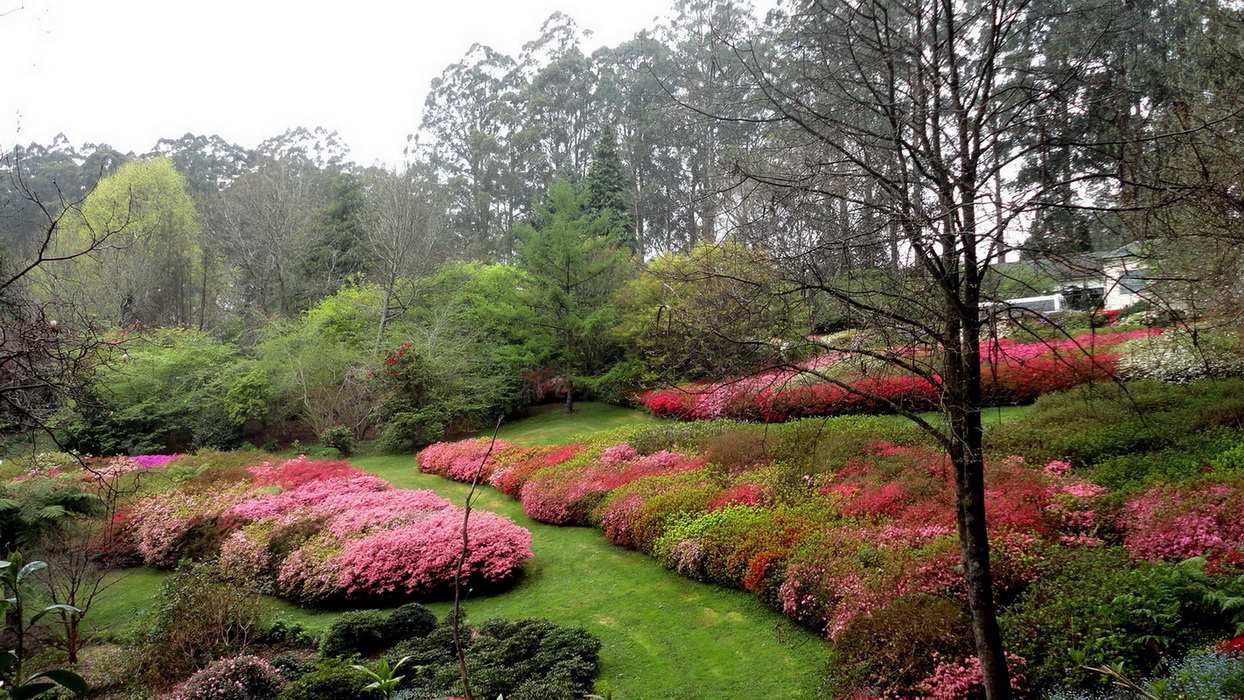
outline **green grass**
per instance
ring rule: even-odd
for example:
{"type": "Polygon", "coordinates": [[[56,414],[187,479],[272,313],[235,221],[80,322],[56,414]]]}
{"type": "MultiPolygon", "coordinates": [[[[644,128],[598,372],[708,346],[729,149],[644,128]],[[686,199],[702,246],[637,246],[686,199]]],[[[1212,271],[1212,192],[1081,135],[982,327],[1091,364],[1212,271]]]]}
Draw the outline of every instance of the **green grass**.
{"type": "MultiPolygon", "coordinates": [[[[593,402],[577,402],[574,413],[566,414],[564,404],[551,404],[534,407],[530,417],[503,424],[498,432],[498,438],[522,446],[554,445],[569,442],[573,436],[635,425],[648,425],[660,422],[645,412],[608,404],[593,402]]],[[[492,430],[480,431],[476,436],[491,436],[492,430]]]]}

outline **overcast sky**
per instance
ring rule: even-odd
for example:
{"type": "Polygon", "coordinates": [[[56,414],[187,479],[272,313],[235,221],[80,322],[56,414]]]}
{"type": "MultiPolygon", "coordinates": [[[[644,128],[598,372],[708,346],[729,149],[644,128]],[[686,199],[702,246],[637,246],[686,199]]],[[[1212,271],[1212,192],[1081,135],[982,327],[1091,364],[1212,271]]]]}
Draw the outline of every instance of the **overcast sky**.
{"type": "Polygon", "coordinates": [[[337,0],[0,0],[0,46],[6,61],[0,82],[0,150],[31,142],[48,143],[61,131],[75,143],[107,143],[123,151],[147,152],[160,137],[178,137],[188,132],[218,135],[247,147],[294,126],[320,126],[340,132],[358,163],[400,162],[407,135],[416,129],[429,82],[477,41],[514,56],[554,11],[563,11],[594,34],[585,50],[621,43],[668,11],[671,0],[337,0]]]}

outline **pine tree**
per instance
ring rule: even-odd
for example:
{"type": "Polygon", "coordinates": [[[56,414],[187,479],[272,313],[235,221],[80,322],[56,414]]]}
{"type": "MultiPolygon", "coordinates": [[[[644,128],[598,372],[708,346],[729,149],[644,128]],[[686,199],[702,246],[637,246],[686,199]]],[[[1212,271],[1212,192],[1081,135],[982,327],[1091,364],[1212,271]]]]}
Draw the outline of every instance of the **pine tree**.
{"type": "Polygon", "coordinates": [[[587,198],[587,211],[591,214],[607,213],[611,224],[610,228],[619,230],[619,245],[635,253],[639,252],[639,242],[635,235],[635,228],[626,192],[628,188],[621,161],[617,152],[615,130],[610,126],[606,126],[603,131],[586,178],[587,198]]]}

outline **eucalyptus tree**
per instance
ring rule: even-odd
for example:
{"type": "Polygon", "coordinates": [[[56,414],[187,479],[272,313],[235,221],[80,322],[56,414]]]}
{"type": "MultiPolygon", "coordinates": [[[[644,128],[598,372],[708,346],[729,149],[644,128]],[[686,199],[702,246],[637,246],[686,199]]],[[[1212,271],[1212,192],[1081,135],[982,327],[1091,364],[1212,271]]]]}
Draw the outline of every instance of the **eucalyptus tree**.
{"type": "Polygon", "coordinates": [[[520,88],[514,60],[478,43],[458,62],[450,66],[433,81],[426,100],[421,126],[423,154],[449,187],[452,197],[453,230],[469,254],[483,258],[508,247],[507,239],[514,223],[524,211],[531,199],[517,183],[524,171],[511,161],[510,143],[520,129],[516,101],[520,88]]]}

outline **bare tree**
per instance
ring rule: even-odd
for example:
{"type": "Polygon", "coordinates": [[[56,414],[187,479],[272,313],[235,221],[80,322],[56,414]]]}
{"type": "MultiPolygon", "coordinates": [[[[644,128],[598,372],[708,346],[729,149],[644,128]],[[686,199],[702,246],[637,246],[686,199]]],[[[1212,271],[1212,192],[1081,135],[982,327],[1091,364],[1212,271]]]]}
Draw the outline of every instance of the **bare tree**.
{"type": "Polygon", "coordinates": [[[384,297],[375,342],[375,351],[379,352],[388,321],[405,310],[401,300],[405,282],[431,272],[450,253],[446,216],[448,205],[447,193],[431,176],[421,173],[413,166],[402,172],[381,172],[372,177],[368,187],[372,206],[371,216],[366,231],[367,239],[378,261],[377,274],[384,289],[384,297]]]}

